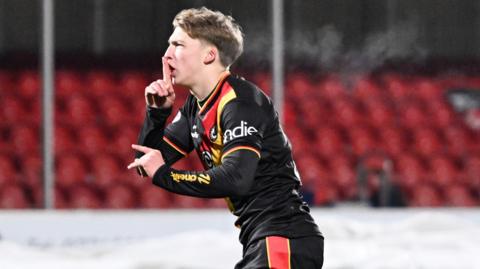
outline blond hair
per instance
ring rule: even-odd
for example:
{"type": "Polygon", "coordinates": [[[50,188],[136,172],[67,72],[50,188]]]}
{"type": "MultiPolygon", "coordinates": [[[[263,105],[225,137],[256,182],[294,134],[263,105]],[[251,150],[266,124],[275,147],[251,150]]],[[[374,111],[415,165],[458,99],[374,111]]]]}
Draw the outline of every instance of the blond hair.
{"type": "Polygon", "coordinates": [[[204,40],[216,46],[219,52],[220,61],[225,67],[229,67],[243,52],[243,34],[241,28],[231,16],[225,15],[218,11],[213,11],[205,7],[183,10],[174,17],[173,24],[174,28],[181,27],[191,38],[204,40]]]}

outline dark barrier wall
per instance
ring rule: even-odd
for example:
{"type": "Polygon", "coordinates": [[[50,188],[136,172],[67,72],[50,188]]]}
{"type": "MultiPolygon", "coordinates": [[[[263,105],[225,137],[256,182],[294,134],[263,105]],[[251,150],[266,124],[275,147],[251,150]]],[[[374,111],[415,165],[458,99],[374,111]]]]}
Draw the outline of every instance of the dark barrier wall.
{"type": "MultiPolygon", "coordinates": [[[[289,57],[298,60],[314,60],[318,63],[327,66],[337,62],[339,57],[345,61],[351,58],[361,58],[360,62],[375,66],[387,58],[403,58],[422,59],[426,57],[437,57],[462,59],[480,56],[480,2],[475,0],[331,0],[286,0],[285,4],[286,52],[289,57]]],[[[246,58],[261,61],[269,59],[271,46],[270,33],[271,2],[263,0],[223,1],[149,0],[55,0],[56,42],[57,51],[67,53],[86,53],[100,55],[111,53],[157,53],[165,49],[167,39],[171,31],[171,20],[179,10],[189,7],[206,6],[233,15],[243,26],[246,36],[246,58]]],[[[0,0],[0,56],[19,51],[34,53],[38,52],[40,21],[40,0],[0,0]]]]}

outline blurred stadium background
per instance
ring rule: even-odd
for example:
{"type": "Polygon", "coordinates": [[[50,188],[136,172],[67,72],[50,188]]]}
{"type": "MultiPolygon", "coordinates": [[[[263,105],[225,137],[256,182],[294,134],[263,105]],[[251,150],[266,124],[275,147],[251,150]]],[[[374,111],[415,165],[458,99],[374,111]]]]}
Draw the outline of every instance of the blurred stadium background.
{"type": "MultiPolygon", "coordinates": [[[[70,0],[54,2],[54,153],[54,209],[141,209],[226,208],[223,200],[206,200],[170,194],[152,185],[125,168],[134,156],[129,145],[135,142],[143,120],[145,107],[143,92],[146,85],[161,76],[161,57],[166,47],[174,15],[184,8],[206,6],[232,15],[243,27],[245,34],[245,53],[233,67],[233,71],[255,82],[268,94],[273,95],[272,76],[275,64],[272,54],[274,27],[281,27],[284,66],[282,111],[284,128],[292,143],[294,156],[304,184],[302,191],[309,204],[316,208],[337,208],[345,206],[424,208],[467,207],[477,210],[480,201],[480,1],[435,0],[283,1],[283,25],[272,25],[272,1],[224,1],[202,0],[163,1],[147,0],[70,0]]],[[[44,207],[42,136],[42,0],[0,0],[0,209],[39,209],[44,207]]],[[[175,165],[180,169],[202,169],[195,154],[175,165]]],[[[177,109],[188,93],[185,89],[177,89],[177,109]]]]}

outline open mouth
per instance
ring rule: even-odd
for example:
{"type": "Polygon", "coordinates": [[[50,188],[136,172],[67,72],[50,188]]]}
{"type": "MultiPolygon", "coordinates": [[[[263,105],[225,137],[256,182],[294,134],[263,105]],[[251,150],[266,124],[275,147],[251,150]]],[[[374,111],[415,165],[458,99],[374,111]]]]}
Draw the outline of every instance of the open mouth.
{"type": "Polygon", "coordinates": [[[176,69],[170,64],[168,64],[169,70],[170,68],[171,79],[173,84],[175,84],[176,78],[175,80],[176,74],[176,69]]]}
{"type": "Polygon", "coordinates": [[[168,66],[169,66],[171,74],[174,75],[176,69],[173,67],[171,67],[173,66],[169,64],[168,66]]]}

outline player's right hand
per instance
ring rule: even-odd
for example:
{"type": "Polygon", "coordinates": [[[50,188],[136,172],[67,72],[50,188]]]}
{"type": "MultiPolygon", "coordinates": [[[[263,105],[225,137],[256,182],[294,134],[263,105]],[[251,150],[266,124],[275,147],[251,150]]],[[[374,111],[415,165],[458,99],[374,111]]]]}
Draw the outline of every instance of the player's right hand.
{"type": "Polygon", "coordinates": [[[163,79],[154,81],[150,85],[145,88],[145,99],[148,106],[156,108],[171,108],[175,100],[175,94],[172,81],[171,75],[171,71],[167,61],[166,57],[162,57],[163,75],[163,79]]]}

